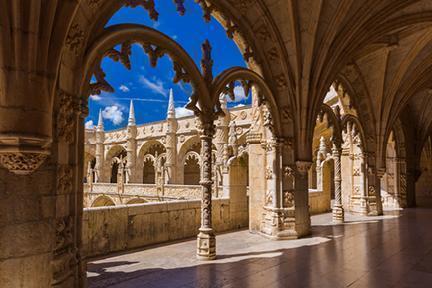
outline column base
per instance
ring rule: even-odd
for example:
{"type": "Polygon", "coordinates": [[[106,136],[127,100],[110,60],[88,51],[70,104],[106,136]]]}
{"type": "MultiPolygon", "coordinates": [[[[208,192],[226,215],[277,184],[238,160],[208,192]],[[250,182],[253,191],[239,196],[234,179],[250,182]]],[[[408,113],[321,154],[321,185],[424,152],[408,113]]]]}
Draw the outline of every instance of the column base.
{"type": "Polygon", "coordinates": [[[380,208],[380,202],[379,204],[375,196],[370,196],[367,198],[368,214],[366,215],[371,216],[376,216],[383,215],[382,205],[380,208]]]}
{"type": "Polygon", "coordinates": [[[340,206],[334,206],[332,210],[332,219],[333,223],[338,224],[340,224],[344,223],[344,209],[340,206]]]}
{"type": "Polygon", "coordinates": [[[349,210],[351,213],[359,215],[366,216],[368,215],[368,209],[369,205],[368,204],[368,200],[366,197],[357,195],[353,195],[350,199],[349,210]]]}
{"type": "Polygon", "coordinates": [[[210,229],[200,228],[199,233],[197,237],[197,259],[200,260],[214,260],[216,257],[216,239],[214,234],[213,229],[209,228],[210,229]]]}
{"type": "Polygon", "coordinates": [[[286,208],[280,208],[264,207],[263,219],[261,225],[260,234],[265,237],[273,240],[277,240],[298,239],[298,234],[295,228],[296,227],[295,218],[295,213],[294,209],[286,208]]]}

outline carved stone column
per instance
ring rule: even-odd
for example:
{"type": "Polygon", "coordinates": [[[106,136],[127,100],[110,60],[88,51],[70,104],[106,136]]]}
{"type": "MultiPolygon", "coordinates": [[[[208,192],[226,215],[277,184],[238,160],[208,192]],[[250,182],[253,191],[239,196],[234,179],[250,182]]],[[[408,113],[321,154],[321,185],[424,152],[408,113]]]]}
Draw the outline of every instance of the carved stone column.
{"type": "Polygon", "coordinates": [[[228,144],[229,127],[230,119],[230,114],[226,106],[226,96],[221,97],[221,107],[224,112],[224,116],[220,116],[216,122],[215,142],[216,150],[216,165],[223,165],[224,160],[225,145],[228,144]]]}
{"type": "Polygon", "coordinates": [[[127,130],[128,132],[127,145],[126,150],[127,148],[127,156],[126,171],[127,175],[125,183],[136,182],[137,180],[138,174],[135,168],[136,167],[137,147],[137,143],[136,139],[137,133],[137,129],[136,125],[131,125],[133,126],[128,126],[127,130]]]}
{"type": "Polygon", "coordinates": [[[208,120],[202,123],[202,131],[200,136],[201,142],[202,165],[201,178],[200,184],[202,188],[201,222],[201,226],[199,229],[199,233],[197,237],[197,258],[201,260],[212,260],[216,258],[216,241],[212,225],[212,186],[213,182],[212,179],[212,141],[215,131],[213,121],[208,120]]]}
{"type": "Polygon", "coordinates": [[[333,144],[332,154],[334,161],[334,170],[335,200],[332,212],[333,216],[333,223],[344,223],[344,211],[342,201],[342,188],[341,159],[341,148],[333,144]]]}
{"type": "Polygon", "coordinates": [[[396,161],[396,170],[395,179],[397,183],[396,184],[396,192],[398,197],[397,199],[399,203],[399,207],[403,208],[407,207],[407,170],[406,159],[404,158],[397,158],[396,161]]]}
{"type": "Polygon", "coordinates": [[[247,138],[249,161],[249,230],[254,233],[259,233],[260,229],[261,231],[262,216],[264,212],[263,208],[265,205],[265,192],[266,188],[265,177],[265,169],[262,168],[266,166],[265,151],[261,146],[262,134],[260,133],[248,133],[247,138]]]}
{"type": "Polygon", "coordinates": [[[281,210],[282,206],[281,205],[281,172],[282,168],[281,163],[281,150],[280,143],[275,139],[270,139],[262,144],[263,148],[266,152],[266,158],[265,177],[266,187],[265,194],[263,219],[260,231],[264,236],[274,239],[278,239],[278,235],[281,229],[281,225],[283,222],[283,214],[281,210]]]}
{"type": "Polygon", "coordinates": [[[61,123],[60,119],[69,119],[66,125],[57,125],[57,132],[58,136],[54,148],[54,154],[58,155],[57,163],[55,204],[55,233],[56,237],[52,261],[52,287],[80,287],[85,285],[85,268],[82,257],[79,252],[82,246],[81,230],[82,224],[81,220],[83,211],[83,187],[82,183],[83,175],[83,168],[77,163],[81,163],[84,152],[84,148],[82,144],[84,140],[84,119],[88,115],[87,100],[62,92],[60,95],[59,111],[57,117],[57,122],[61,123]]]}
{"type": "Polygon", "coordinates": [[[385,170],[381,169],[377,169],[371,166],[367,170],[367,177],[366,181],[367,187],[367,207],[368,215],[373,216],[382,215],[383,211],[380,191],[381,189],[381,179],[385,172],[385,170]]]}
{"type": "Polygon", "coordinates": [[[296,161],[296,168],[297,168],[294,187],[295,191],[295,211],[296,227],[296,231],[299,237],[305,236],[310,234],[310,230],[311,226],[309,208],[309,200],[308,177],[308,172],[313,162],[305,161],[296,161]]]}

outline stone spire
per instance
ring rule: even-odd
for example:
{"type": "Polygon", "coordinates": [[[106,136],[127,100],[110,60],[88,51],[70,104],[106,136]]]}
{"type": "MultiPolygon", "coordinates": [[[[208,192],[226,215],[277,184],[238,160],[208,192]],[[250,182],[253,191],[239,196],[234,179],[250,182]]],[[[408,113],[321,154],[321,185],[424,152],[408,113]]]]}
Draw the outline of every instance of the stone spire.
{"type": "Polygon", "coordinates": [[[171,87],[169,94],[169,99],[167,115],[167,119],[171,119],[176,118],[175,108],[174,101],[173,89],[171,87]]]}
{"type": "Polygon", "coordinates": [[[130,101],[130,106],[128,122],[128,126],[134,126],[136,125],[136,121],[135,116],[133,100],[130,101]]]}
{"type": "Polygon", "coordinates": [[[104,127],[102,113],[102,109],[100,109],[99,112],[99,116],[98,120],[97,131],[104,131],[104,127]]]}

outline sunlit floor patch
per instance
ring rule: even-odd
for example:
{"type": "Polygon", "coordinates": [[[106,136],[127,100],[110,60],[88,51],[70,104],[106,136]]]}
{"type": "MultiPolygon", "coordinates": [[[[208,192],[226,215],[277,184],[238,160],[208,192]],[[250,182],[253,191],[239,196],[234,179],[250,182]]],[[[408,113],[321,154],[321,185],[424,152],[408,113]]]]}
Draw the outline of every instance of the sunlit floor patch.
{"type": "Polygon", "coordinates": [[[210,262],[201,262],[195,259],[196,240],[192,240],[145,249],[90,262],[88,266],[88,281],[90,287],[248,287],[331,287],[401,287],[413,285],[420,287],[428,287],[425,283],[432,283],[432,269],[428,263],[432,263],[432,232],[429,225],[432,214],[432,210],[418,209],[407,209],[401,216],[389,215],[376,217],[346,216],[351,225],[331,225],[331,214],[312,216],[312,236],[296,240],[272,241],[246,231],[228,233],[217,236],[217,249],[218,259],[210,262]]]}

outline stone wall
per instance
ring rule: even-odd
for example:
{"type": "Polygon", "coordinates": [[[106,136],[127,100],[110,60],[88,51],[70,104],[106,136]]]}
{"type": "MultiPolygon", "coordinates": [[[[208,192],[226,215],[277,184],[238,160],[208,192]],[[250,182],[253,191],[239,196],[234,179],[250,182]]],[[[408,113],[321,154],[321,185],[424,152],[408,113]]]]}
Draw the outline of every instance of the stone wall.
{"type": "Polygon", "coordinates": [[[416,184],[416,205],[420,207],[432,207],[432,160],[423,153],[420,164],[421,170],[421,174],[416,184]]]}
{"type": "MultiPolygon", "coordinates": [[[[194,237],[198,234],[198,229],[200,225],[200,210],[201,204],[200,200],[186,201],[176,201],[130,205],[126,205],[84,209],[83,222],[83,252],[86,258],[103,255],[115,252],[176,240],[194,237]]],[[[221,232],[231,230],[238,227],[231,220],[229,199],[213,199],[213,226],[216,232],[221,232]]]]}
{"type": "Polygon", "coordinates": [[[314,189],[309,189],[309,210],[310,214],[317,214],[329,212],[331,208],[330,205],[330,199],[327,198],[329,198],[323,191],[319,191],[314,189]]]}

